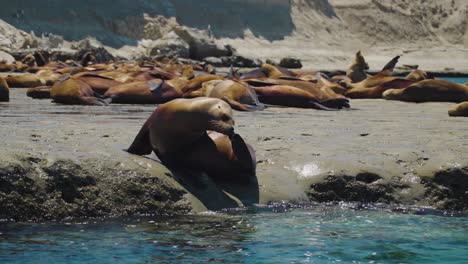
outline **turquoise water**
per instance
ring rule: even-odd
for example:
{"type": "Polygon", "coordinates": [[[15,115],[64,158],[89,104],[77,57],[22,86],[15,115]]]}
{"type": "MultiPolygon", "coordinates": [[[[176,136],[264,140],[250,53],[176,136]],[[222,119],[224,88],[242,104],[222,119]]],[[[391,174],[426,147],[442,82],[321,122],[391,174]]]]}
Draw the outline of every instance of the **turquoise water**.
{"type": "Polygon", "coordinates": [[[229,215],[215,214],[164,219],[147,218],[107,221],[97,221],[93,220],[77,223],[27,224],[0,224],[0,263],[468,263],[468,217],[454,217],[397,213],[384,210],[356,210],[334,206],[319,206],[306,209],[283,210],[258,208],[229,215]]]}
{"type": "Polygon", "coordinates": [[[468,82],[468,78],[452,77],[444,77],[441,79],[443,79],[454,82],[463,84],[468,82]]]}

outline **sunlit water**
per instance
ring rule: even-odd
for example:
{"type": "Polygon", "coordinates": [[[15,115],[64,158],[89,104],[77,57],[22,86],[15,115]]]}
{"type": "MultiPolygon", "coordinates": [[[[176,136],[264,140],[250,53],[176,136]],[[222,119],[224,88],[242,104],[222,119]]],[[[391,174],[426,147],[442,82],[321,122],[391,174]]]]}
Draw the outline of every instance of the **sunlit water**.
{"type": "Polygon", "coordinates": [[[196,216],[189,216],[167,219],[147,218],[104,221],[89,220],[82,222],[51,224],[1,224],[0,229],[0,263],[310,263],[468,263],[468,218],[398,213],[384,210],[355,210],[338,206],[319,206],[305,209],[284,210],[256,208],[230,215],[215,214],[196,216]]]}

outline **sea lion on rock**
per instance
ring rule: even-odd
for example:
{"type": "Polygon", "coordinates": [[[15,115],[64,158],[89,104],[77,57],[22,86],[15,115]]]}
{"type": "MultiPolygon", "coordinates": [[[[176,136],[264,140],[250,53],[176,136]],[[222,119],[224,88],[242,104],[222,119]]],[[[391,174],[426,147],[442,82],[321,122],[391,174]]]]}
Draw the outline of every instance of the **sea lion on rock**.
{"type": "Polygon", "coordinates": [[[182,91],[184,94],[192,92],[197,90],[201,88],[203,84],[204,83],[213,80],[221,80],[226,79],[223,77],[218,75],[206,74],[202,74],[190,80],[182,89],[182,91]]]}
{"type": "Polygon", "coordinates": [[[28,88],[27,92],[27,96],[36,99],[47,99],[51,98],[50,92],[52,87],[50,86],[37,86],[39,87],[28,88]]]}
{"type": "Polygon", "coordinates": [[[350,78],[351,79],[353,83],[359,82],[367,78],[367,75],[365,71],[369,69],[369,67],[364,58],[360,50],[356,54],[354,61],[353,61],[346,72],[346,76],[350,78]]]}
{"type": "Polygon", "coordinates": [[[340,109],[344,107],[349,107],[349,100],[345,98],[337,98],[321,101],[311,93],[295,87],[287,85],[272,85],[274,86],[254,87],[259,99],[262,103],[274,105],[286,106],[291,107],[310,108],[322,110],[336,110],[340,109]]]}
{"type": "Polygon", "coordinates": [[[415,69],[416,70],[412,70],[405,78],[405,79],[417,82],[420,81],[427,79],[429,79],[427,73],[421,70],[415,69]]]}
{"type": "Polygon", "coordinates": [[[457,102],[468,101],[468,87],[463,85],[444,80],[438,79],[436,80],[430,79],[418,82],[403,89],[389,89],[383,93],[383,98],[389,100],[398,100],[412,102],[457,102]]]}
{"type": "Polygon", "coordinates": [[[95,96],[96,94],[87,83],[81,80],[72,78],[68,78],[68,79],[61,81],[56,82],[51,88],[50,95],[54,102],[65,104],[69,104],[88,105],[106,105],[106,103],[95,96]]]}
{"type": "Polygon", "coordinates": [[[374,87],[368,88],[354,88],[346,91],[345,94],[346,97],[354,99],[361,99],[378,98],[382,98],[382,94],[387,90],[392,89],[402,89],[407,87],[415,83],[414,81],[403,79],[396,79],[386,82],[374,87]]]}
{"type": "Polygon", "coordinates": [[[6,77],[5,78],[9,86],[9,87],[16,88],[28,88],[40,86],[46,84],[39,77],[34,74],[26,74],[22,75],[10,75],[6,77]]]}
{"type": "Polygon", "coordinates": [[[167,102],[174,99],[182,97],[182,92],[178,88],[171,86],[169,82],[159,79],[155,79],[150,81],[140,81],[123,84],[109,88],[103,96],[105,98],[110,98],[112,103],[129,104],[158,104],[167,102]]]}
{"type": "Polygon", "coordinates": [[[75,78],[80,80],[86,83],[96,92],[102,95],[103,94],[111,87],[119,85],[123,84],[121,83],[123,82],[119,82],[111,78],[105,77],[98,74],[92,73],[81,73],[73,76],[72,78],[75,78]]]}
{"type": "Polygon", "coordinates": [[[255,156],[251,148],[244,142],[240,136],[234,133],[233,111],[227,103],[219,99],[202,97],[191,99],[176,99],[161,105],[157,108],[145,123],[128,150],[130,154],[147,155],[154,151],[163,164],[173,169],[182,168],[192,169],[203,172],[214,178],[219,178],[237,180],[255,175],[255,156]],[[207,130],[218,132],[208,134],[207,130]]]}
{"type": "Polygon", "coordinates": [[[371,76],[359,82],[355,83],[345,82],[347,81],[340,82],[340,84],[344,87],[348,89],[359,88],[369,88],[377,86],[383,83],[397,79],[397,77],[390,76],[390,72],[389,70],[385,70],[373,76],[371,76]]]}
{"type": "Polygon", "coordinates": [[[221,99],[227,102],[233,109],[241,111],[247,111],[260,110],[264,109],[264,105],[260,103],[258,98],[255,92],[248,84],[237,81],[229,80],[212,80],[204,83],[201,89],[194,91],[184,96],[189,97],[199,97],[203,96],[208,97],[221,99]]]}
{"type": "Polygon", "coordinates": [[[467,101],[460,103],[456,105],[452,108],[448,110],[449,117],[450,116],[461,116],[468,117],[468,101],[467,101]]]}
{"type": "Polygon", "coordinates": [[[4,78],[2,77],[0,77],[0,102],[9,102],[9,88],[8,84],[4,78]]]}

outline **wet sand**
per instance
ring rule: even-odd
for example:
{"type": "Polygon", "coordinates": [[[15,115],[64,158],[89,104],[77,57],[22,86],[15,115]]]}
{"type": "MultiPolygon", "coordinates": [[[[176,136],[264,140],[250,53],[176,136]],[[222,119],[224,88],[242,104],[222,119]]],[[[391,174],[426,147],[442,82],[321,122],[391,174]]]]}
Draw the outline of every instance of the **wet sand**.
{"type": "MultiPolygon", "coordinates": [[[[466,118],[449,117],[447,111],[453,103],[430,103],[418,104],[380,100],[352,100],[350,110],[331,112],[306,109],[271,107],[261,112],[235,112],[236,130],[256,149],[258,184],[246,186],[224,183],[216,183],[206,176],[171,173],[154,156],[140,157],[125,152],[146,119],[156,107],[152,105],[113,105],[106,107],[57,105],[48,100],[39,100],[26,97],[26,89],[11,89],[10,103],[0,103],[0,129],[2,140],[0,151],[0,163],[3,170],[0,179],[14,187],[4,191],[0,200],[15,203],[8,194],[16,192],[18,200],[24,197],[21,190],[39,191],[44,194],[40,203],[32,200],[25,210],[39,210],[30,214],[35,218],[55,218],[88,214],[100,216],[142,213],[181,213],[206,211],[257,203],[286,202],[290,203],[340,201],[379,202],[408,205],[429,206],[441,209],[466,209],[468,204],[466,195],[468,174],[468,124],[466,118]],[[54,208],[62,206],[56,195],[61,196],[67,206],[75,205],[59,215],[44,216],[43,203],[54,200],[54,208]],[[76,184],[73,197],[66,199],[67,189],[50,190],[68,184],[76,184]],[[19,175],[31,181],[26,187],[15,184],[14,178],[19,175]],[[144,204],[153,198],[161,203],[148,206],[144,204]],[[127,191],[118,200],[114,196],[123,189],[127,191]],[[93,183],[83,184],[83,177],[93,183]],[[71,182],[63,178],[64,174],[69,175],[71,182]],[[74,179],[73,174],[86,176],[74,179]],[[161,197],[154,198],[159,193],[166,193],[161,197]],[[158,186],[149,192],[149,186],[158,186]]],[[[0,213],[2,217],[25,218],[20,212],[12,213],[3,207],[0,213]]]]}

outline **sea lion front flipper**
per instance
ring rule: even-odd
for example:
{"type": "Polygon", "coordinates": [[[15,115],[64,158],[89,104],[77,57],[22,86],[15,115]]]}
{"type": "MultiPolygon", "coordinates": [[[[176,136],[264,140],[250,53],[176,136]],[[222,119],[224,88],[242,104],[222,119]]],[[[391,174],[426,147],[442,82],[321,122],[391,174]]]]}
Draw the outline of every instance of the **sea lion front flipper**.
{"type": "Polygon", "coordinates": [[[238,134],[233,134],[230,138],[232,147],[234,152],[237,158],[241,163],[244,168],[255,174],[256,162],[255,154],[253,149],[247,145],[240,135],[238,134]]]}
{"type": "Polygon", "coordinates": [[[256,109],[253,109],[247,107],[247,106],[229,98],[225,97],[223,97],[223,100],[227,102],[231,107],[232,108],[239,111],[252,111],[256,109]]]}
{"type": "Polygon", "coordinates": [[[127,152],[134,154],[141,155],[146,155],[151,154],[152,150],[152,148],[150,140],[150,134],[149,136],[150,131],[147,122],[145,122],[145,123],[135,138],[131,145],[127,150],[127,152]]]}

